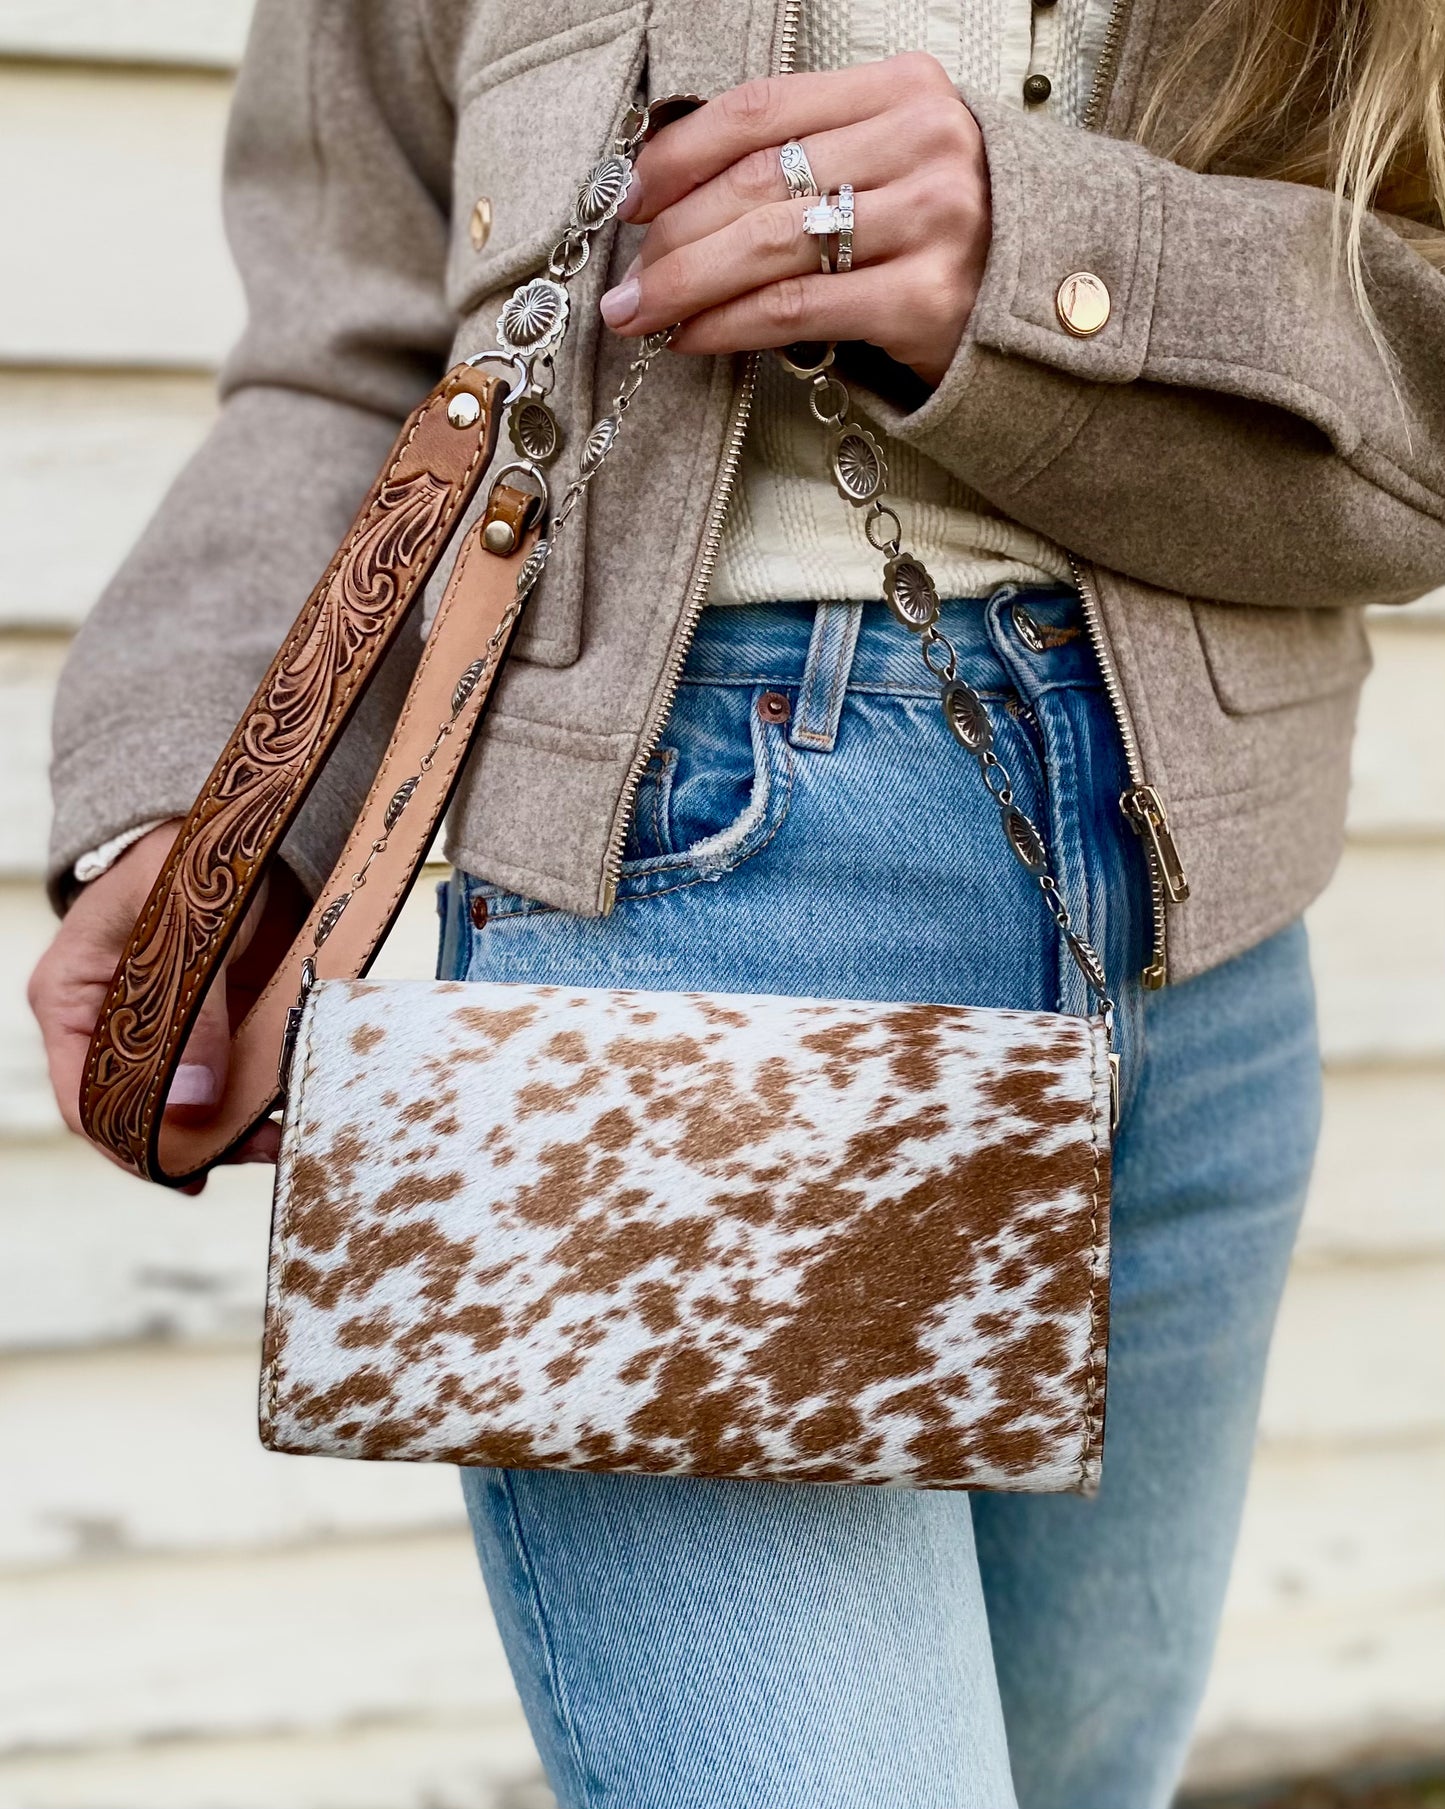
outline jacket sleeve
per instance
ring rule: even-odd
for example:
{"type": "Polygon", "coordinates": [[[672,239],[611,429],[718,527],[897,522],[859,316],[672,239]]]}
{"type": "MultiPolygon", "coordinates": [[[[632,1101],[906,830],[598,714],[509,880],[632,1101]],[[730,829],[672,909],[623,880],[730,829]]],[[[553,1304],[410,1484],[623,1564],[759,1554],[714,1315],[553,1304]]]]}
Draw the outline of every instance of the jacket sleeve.
{"type": "Polygon", "coordinates": [[[956,357],[935,393],[911,415],[883,407],[886,426],[1020,521],[1094,561],[1167,590],[1224,602],[1293,606],[1405,600],[1445,581],[1445,279],[1380,216],[1365,219],[1364,268],[1387,358],[1331,260],[1332,197],[1324,191],[1290,183],[1190,173],[1138,146],[965,97],[983,127],[992,185],[993,239],[978,300],[956,357]],[[1083,270],[1103,278],[1111,297],[1109,319],[1093,338],[1065,330],[1055,302],[1063,278],[1083,270]]]}
{"type": "MultiPolygon", "coordinates": [[[[456,327],[442,297],[454,118],[421,37],[420,9],[379,0],[259,0],[232,111],[226,154],[225,221],[248,299],[248,328],[222,372],[220,417],[78,634],[62,677],[53,727],[51,893],[61,903],[76,858],[138,823],[185,813],[284,634],[345,532],[403,418],[439,377],[456,327]]],[[[383,708],[416,658],[415,636],[382,673],[287,843],[287,860],[313,890],[325,874],[378,751],[383,708]]]]}

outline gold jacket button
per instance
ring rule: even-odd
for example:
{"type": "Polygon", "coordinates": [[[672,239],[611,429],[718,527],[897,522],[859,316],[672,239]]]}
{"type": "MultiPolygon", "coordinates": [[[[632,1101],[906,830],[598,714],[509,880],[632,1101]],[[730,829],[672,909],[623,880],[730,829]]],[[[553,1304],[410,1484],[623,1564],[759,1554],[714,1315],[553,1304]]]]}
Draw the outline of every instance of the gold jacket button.
{"type": "Polygon", "coordinates": [[[1109,319],[1111,308],[1109,291],[1102,279],[1088,271],[1077,271],[1065,277],[1056,291],[1056,308],[1060,322],[1069,333],[1079,337],[1092,336],[1101,330],[1109,319]]]}
{"type": "Polygon", "coordinates": [[[492,230],[493,216],[492,203],[490,197],[482,196],[476,202],[470,216],[469,229],[470,240],[474,250],[480,252],[485,246],[492,230]]]}

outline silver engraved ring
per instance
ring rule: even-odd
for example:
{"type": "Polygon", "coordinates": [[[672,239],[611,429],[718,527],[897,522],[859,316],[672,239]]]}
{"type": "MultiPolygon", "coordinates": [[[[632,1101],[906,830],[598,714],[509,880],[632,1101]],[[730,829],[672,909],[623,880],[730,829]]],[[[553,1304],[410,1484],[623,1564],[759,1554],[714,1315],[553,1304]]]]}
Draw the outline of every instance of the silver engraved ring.
{"type": "Polygon", "coordinates": [[[803,199],[816,197],[820,192],[806,152],[799,140],[791,139],[781,146],[778,153],[781,170],[787,186],[789,199],[803,199]]]}

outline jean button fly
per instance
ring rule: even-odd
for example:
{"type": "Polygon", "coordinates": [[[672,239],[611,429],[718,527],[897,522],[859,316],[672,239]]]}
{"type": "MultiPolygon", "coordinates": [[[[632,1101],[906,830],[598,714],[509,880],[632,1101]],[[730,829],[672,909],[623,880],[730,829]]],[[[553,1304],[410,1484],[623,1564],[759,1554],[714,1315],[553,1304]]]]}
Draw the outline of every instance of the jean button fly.
{"type": "Polygon", "coordinates": [[[1011,610],[1011,617],[1016,633],[1027,649],[1034,654],[1044,653],[1047,644],[1039,625],[1028,611],[1020,603],[1013,603],[1011,610]]]}

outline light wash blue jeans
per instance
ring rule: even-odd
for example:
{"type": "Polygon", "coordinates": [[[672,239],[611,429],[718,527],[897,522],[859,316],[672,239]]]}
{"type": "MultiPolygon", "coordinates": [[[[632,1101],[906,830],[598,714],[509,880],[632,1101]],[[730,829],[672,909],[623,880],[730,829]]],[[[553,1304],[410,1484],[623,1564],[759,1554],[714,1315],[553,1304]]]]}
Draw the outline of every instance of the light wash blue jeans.
{"type": "MultiPolygon", "coordinates": [[[[1124,1108],[1115,1154],[1111,1349],[1103,1485],[1096,1500],[517,1471],[469,1471],[464,1488],[491,1600],[534,1734],[562,1809],[1162,1809],[1175,1786],[1208,1667],[1250,1459],[1263,1366],[1317,1133],[1319,1073],[1305,935],[1297,925],[1204,977],[1146,996],[1137,984],[1149,932],[1148,887],[1140,850],[1116,806],[1126,779],[1118,738],[1072,593],[1006,593],[945,608],[970,681],[989,696],[1022,804],[1050,833],[1066,898],[1105,956],[1120,998],[1124,1108]]],[[[443,892],[442,970],[448,977],[891,998],[1082,1010],[1083,994],[1035,889],[1009,856],[975,770],[947,734],[915,646],[878,605],[710,610],[704,617],[667,732],[642,785],[616,913],[582,921],[462,877],[443,892]]]]}

